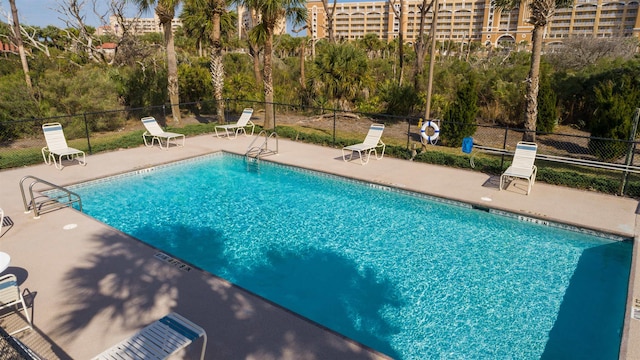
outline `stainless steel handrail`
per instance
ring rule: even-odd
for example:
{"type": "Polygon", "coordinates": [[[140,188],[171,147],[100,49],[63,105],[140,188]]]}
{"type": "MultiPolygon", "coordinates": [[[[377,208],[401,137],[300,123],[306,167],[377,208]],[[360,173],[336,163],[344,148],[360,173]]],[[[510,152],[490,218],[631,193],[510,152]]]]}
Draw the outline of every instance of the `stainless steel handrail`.
{"type": "Polygon", "coordinates": [[[279,150],[278,137],[277,133],[273,132],[267,136],[267,130],[262,130],[258,135],[251,143],[248,148],[245,154],[246,157],[251,157],[255,158],[259,160],[260,156],[263,156],[277,154],[279,150]],[[261,139],[264,133],[264,142],[259,146],[253,146],[255,142],[259,139],[261,139]],[[275,139],[275,150],[269,148],[269,139],[275,139]]]}
{"type": "Polygon", "coordinates": [[[40,210],[42,209],[39,207],[48,202],[55,202],[65,207],[77,203],[81,212],[82,210],[82,202],[79,195],[65,188],[31,175],[26,175],[20,181],[20,186],[25,213],[29,213],[32,209],[34,213],[34,218],[38,219],[41,213],[40,210]],[[61,191],[67,195],[65,196],[57,197],[56,199],[46,198],[49,200],[38,203],[36,200],[33,189],[35,185],[42,183],[54,189],[61,191]],[[30,203],[27,202],[24,183],[28,179],[35,180],[29,184],[30,203]],[[61,203],[59,200],[65,197],[69,200],[61,203]]]}

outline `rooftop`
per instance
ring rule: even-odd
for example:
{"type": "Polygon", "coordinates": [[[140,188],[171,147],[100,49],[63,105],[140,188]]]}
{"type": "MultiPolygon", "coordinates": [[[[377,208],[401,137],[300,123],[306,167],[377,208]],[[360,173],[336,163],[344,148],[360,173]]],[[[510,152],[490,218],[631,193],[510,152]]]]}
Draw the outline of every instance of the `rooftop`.
{"type": "MultiPolygon", "coordinates": [[[[0,236],[0,251],[11,254],[11,264],[7,271],[16,274],[32,308],[34,329],[16,335],[41,356],[50,359],[86,359],[97,354],[171,311],[177,312],[203,327],[208,335],[207,358],[244,359],[381,359],[386,357],[295,315],[210,274],[196,270],[186,272],[153,258],[156,250],[75,210],[67,208],[45,214],[35,220],[32,214],[25,214],[19,186],[20,179],[29,175],[63,186],[219,151],[243,154],[253,138],[241,136],[235,140],[219,139],[211,134],[188,138],[185,147],[165,150],[142,147],[87,156],[87,166],[69,165],[61,171],[45,164],[0,171],[0,204],[11,225],[3,227],[0,236]]],[[[481,173],[385,157],[362,166],[356,161],[344,163],[340,150],[280,139],[279,154],[270,156],[265,160],[312,169],[520,214],[533,218],[559,222],[630,238],[637,236],[637,200],[537,183],[527,197],[523,186],[498,191],[499,178],[481,173]]],[[[635,246],[621,358],[640,358],[640,321],[631,319],[632,304],[640,297],[636,268],[637,250],[635,246]]],[[[0,324],[10,331],[21,319],[8,316],[0,324]]]]}

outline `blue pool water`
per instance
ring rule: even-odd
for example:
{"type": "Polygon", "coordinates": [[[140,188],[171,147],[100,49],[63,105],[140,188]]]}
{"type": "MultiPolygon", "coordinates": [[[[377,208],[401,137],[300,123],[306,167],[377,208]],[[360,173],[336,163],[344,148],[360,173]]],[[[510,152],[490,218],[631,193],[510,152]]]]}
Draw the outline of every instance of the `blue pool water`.
{"type": "Polygon", "coordinates": [[[579,358],[618,359],[633,244],[549,226],[536,224],[402,192],[264,162],[258,172],[249,168],[242,158],[230,155],[215,155],[73,188],[82,197],[84,212],[147,243],[247,289],[346,336],[398,359],[446,358],[451,359],[536,359],[579,358]]]}

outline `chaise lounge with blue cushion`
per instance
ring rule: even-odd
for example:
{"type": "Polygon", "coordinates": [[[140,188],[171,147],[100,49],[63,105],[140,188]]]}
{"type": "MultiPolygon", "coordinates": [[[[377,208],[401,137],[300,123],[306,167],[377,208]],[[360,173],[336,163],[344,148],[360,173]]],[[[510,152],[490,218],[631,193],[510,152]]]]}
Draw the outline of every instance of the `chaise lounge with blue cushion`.
{"type": "Polygon", "coordinates": [[[251,135],[253,135],[255,128],[255,124],[250,120],[253,113],[253,108],[245,108],[238,121],[234,124],[219,125],[215,126],[215,132],[217,137],[222,137],[222,132],[224,129],[224,135],[228,138],[236,139],[238,135],[241,131],[247,136],[246,128],[251,127],[251,135]],[[217,132],[220,128],[221,133],[217,132]],[[234,136],[230,137],[232,133],[234,136]]]}
{"type": "Polygon", "coordinates": [[[62,170],[62,157],[65,156],[69,160],[77,159],[80,165],[86,165],[85,152],[68,146],[66,140],[61,123],[47,123],[42,125],[43,130],[47,146],[42,148],[41,150],[44,161],[47,165],[54,164],[57,169],[62,170]]]}
{"type": "Polygon", "coordinates": [[[141,120],[147,130],[143,134],[143,139],[146,147],[152,147],[156,141],[157,141],[161,149],[167,150],[172,142],[177,146],[184,146],[185,142],[185,135],[171,132],[165,132],[159,125],[154,117],[145,117],[141,119],[141,120]],[[163,138],[165,141],[166,146],[163,148],[163,138]],[[176,140],[182,139],[181,144],[176,140]]]}
{"type": "Polygon", "coordinates": [[[176,313],[171,313],[166,316],[152,323],[139,331],[139,332],[115,345],[93,358],[93,360],[101,360],[116,359],[121,360],[128,359],[132,360],[143,359],[147,360],[156,359],[166,359],[172,355],[185,348],[200,337],[203,337],[203,342],[200,360],[204,359],[207,340],[206,332],[202,328],[176,313]]]}
{"type": "Polygon", "coordinates": [[[502,190],[504,185],[508,180],[512,180],[518,178],[527,180],[527,188],[526,195],[530,193],[532,187],[535,182],[537,172],[537,168],[534,164],[537,152],[537,144],[532,142],[521,142],[523,141],[517,143],[512,163],[500,177],[500,190],[502,190]]]}
{"type": "Polygon", "coordinates": [[[377,160],[379,160],[383,158],[386,145],[382,142],[381,137],[384,130],[384,124],[372,124],[363,142],[345,147],[342,150],[342,157],[345,162],[352,160],[354,154],[357,152],[359,156],[362,165],[368,163],[371,154],[374,153],[377,160]],[[381,148],[381,154],[378,156],[377,148],[381,148]]]}

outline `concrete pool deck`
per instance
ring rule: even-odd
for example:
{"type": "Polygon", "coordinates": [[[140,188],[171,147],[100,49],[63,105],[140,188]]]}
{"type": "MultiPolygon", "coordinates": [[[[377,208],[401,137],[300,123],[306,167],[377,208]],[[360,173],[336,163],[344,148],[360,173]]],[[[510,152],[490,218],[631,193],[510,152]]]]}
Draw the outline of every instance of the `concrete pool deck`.
{"type": "MultiPolygon", "coordinates": [[[[87,166],[69,165],[61,171],[44,164],[0,171],[0,205],[8,218],[0,235],[0,251],[11,254],[11,263],[7,271],[16,274],[26,295],[34,321],[34,330],[18,333],[18,337],[43,357],[50,359],[88,359],[171,311],[178,312],[204,328],[208,334],[207,359],[381,359],[385,357],[311,323],[211,275],[197,270],[186,272],[154,258],[155,250],[77,211],[66,208],[44,214],[38,219],[24,212],[19,185],[20,179],[29,175],[63,186],[223,150],[243,155],[253,138],[241,136],[235,140],[219,139],[211,134],[188,138],[185,147],[165,150],[142,147],[87,156],[87,166]]],[[[520,214],[534,218],[565,223],[631,238],[638,235],[637,218],[638,200],[536,183],[528,197],[521,186],[498,191],[499,179],[482,173],[388,158],[361,166],[357,160],[347,163],[342,160],[341,150],[280,139],[278,155],[266,156],[266,160],[312,169],[520,214]]],[[[630,320],[633,303],[640,297],[636,264],[638,251],[635,246],[621,359],[640,359],[640,320],[630,320]]],[[[12,315],[0,322],[9,331],[22,320],[12,315]]],[[[199,342],[190,348],[190,355],[199,350],[199,342]]]]}

